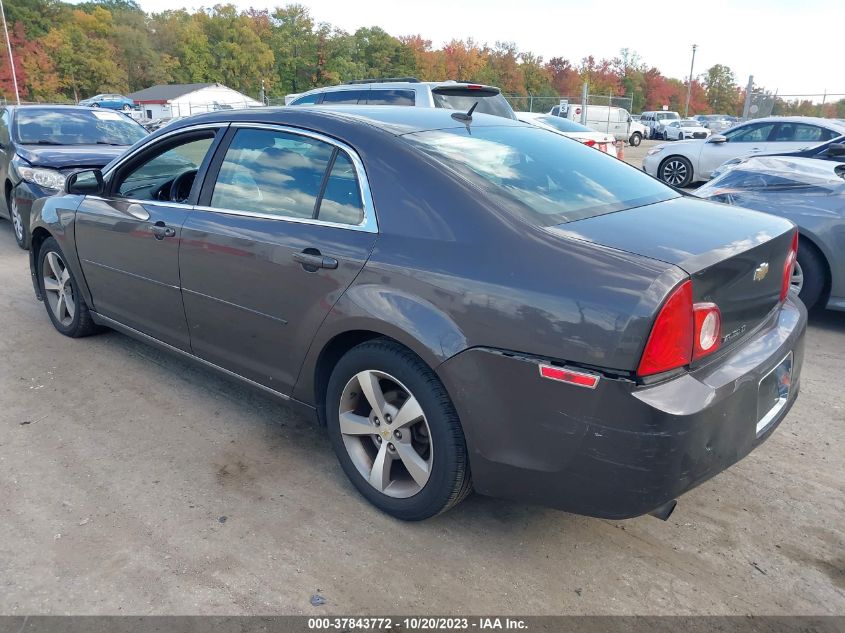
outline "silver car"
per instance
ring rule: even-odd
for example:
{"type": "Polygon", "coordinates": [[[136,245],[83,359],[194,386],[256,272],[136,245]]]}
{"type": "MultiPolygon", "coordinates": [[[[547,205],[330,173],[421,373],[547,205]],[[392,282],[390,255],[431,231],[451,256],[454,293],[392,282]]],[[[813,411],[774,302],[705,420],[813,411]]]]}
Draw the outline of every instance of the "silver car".
{"type": "Polygon", "coordinates": [[[763,156],[747,158],[734,166],[720,171],[719,175],[695,191],[695,195],[710,200],[748,208],[784,217],[798,225],[800,236],[797,262],[793,270],[792,284],[808,308],[816,306],[845,311],[845,163],[840,161],[845,155],[845,144],[826,149],[824,157],[763,156]]]}

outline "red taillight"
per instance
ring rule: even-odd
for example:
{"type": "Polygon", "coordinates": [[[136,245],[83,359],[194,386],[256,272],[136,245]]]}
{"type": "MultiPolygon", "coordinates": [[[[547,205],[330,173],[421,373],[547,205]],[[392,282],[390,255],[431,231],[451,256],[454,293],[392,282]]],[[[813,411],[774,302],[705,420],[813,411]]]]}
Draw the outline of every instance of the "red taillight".
{"type": "Polygon", "coordinates": [[[483,88],[483,86],[481,85],[470,84],[466,86],[467,89],[472,90],[479,90],[483,88]]]}
{"type": "Polygon", "coordinates": [[[688,364],[717,350],[721,341],[721,312],[715,303],[693,303],[692,280],[686,280],[673,291],[663,305],[659,313],[652,329],[637,371],[638,375],[645,376],[668,371],[688,364]]]}
{"type": "Polygon", "coordinates": [[[696,360],[713,352],[719,347],[721,339],[721,314],[719,308],[713,303],[697,303],[693,305],[694,323],[694,345],[692,359],[696,360]]]}
{"type": "Polygon", "coordinates": [[[780,301],[782,302],[786,300],[791,282],[792,271],[797,258],[798,245],[799,239],[797,230],[795,231],[792,240],[790,250],[787,256],[784,266],[780,296],[780,301]]]}
{"type": "Polygon", "coordinates": [[[547,365],[540,365],[540,373],[542,377],[584,387],[595,388],[599,381],[600,376],[595,374],[569,370],[558,367],[547,365]]]}
{"type": "Polygon", "coordinates": [[[666,301],[658,314],[642,356],[637,372],[641,377],[666,371],[689,364],[693,345],[693,332],[694,326],[693,315],[692,282],[688,279],[675,289],[666,301]]]}
{"type": "Polygon", "coordinates": [[[596,145],[596,141],[591,139],[590,139],[583,141],[584,144],[590,147],[594,147],[596,145]]]}

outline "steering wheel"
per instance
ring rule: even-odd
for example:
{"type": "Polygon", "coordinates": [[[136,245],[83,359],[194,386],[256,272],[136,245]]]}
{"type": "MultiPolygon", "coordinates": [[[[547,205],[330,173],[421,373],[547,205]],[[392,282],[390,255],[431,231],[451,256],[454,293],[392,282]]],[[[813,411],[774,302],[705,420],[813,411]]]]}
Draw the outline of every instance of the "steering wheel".
{"type": "Polygon", "coordinates": [[[181,203],[189,198],[194,180],[198,170],[192,169],[182,173],[173,180],[170,187],[169,196],[170,201],[181,203]]]}

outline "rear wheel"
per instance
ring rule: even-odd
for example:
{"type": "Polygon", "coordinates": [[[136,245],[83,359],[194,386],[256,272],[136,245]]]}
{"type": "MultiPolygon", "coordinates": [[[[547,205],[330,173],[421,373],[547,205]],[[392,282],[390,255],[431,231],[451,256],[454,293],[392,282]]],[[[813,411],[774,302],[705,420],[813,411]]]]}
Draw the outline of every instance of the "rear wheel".
{"type": "Polygon", "coordinates": [[[132,109],[131,108],[129,104],[125,104],[121,107],[124,112],[128,112],[132,109]]]}
{"type": "Polygon", "coordinates": [[[671,156],[662,162],[658,170],[658,175],[659,179],[675,187],[682,188],[687,186],[692,182],[693,174],[692,166],[689,160],[682,156],[671,156]]]}
{"type": "Polygon", "coordinates": [[[447,510],[465,498],[472,489],[465,439],[454,407],[440,380],[415,354],[394,342],[381,339],[360,344],[342,357],[333,370],[326,394],[327,425],[331,442],[344,472],[361,494],[382,511],[402,520],[422,520],[447,510]]]}
{"type": "Polygon", "coordinates": [[[640,145],[642,140],[642,135],[638,132],[636,132],[630,136],[629,142],[631,146],[636,147],[640,145]]]}
{"type": "Polygon", "coordinates": [[[823,257],[816,247],[804,239],[800,240],[797,260],[792,272],[791,283],[793,289],[797,291],[799,297],[808,309],[815,307],[819,302],[823,295],[827,279],[827,269],[823,257]]]}
{"type": "Polygon", "coordinates": [[[73,338],[87,336],[94,333],[99,329],[93,321],[91,315],[71,270],[67,267],[65,257],[55,239],[51,237],[43,242],[38,257],[38,281],[48,315],[54,326],[60,333],[73,338]]]}

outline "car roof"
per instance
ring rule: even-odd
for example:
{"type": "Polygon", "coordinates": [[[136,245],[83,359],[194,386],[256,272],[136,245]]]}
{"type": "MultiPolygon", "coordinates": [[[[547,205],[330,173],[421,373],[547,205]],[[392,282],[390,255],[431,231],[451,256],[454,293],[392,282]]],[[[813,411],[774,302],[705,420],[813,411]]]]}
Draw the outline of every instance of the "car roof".
{"type": "Polygon", "coordinates": [[[346,83],[320,87],[299,93],[295,93],[297,97],[317,93],[339,90],[357,90],[375,87],[392,89],[413,89],[417,87],[438,88],[476,86],[485,89],[491,89],[500,90],[495,86],[470,82],[460,82],[452,80],[436,81],[381,81],[373,80],[372,82],[350,83],[346,83]]]}
{"type": "Polygon", "coordinates": [[[771,116],[755,119],[749,119],[743,123],[772,122],[784,122],[807,123],[835,128],[845,130],[845,123],[837,119],[830,119],[821,117],[801,116],[771,116]]]}
{"type": "MultiPolygon", "coordinates": [[[[396,135],[450,128],[464,127],[465,123],[451,117],[456,111],[438,108],[415,108],[404,106],[327,105],[329,106],[316,106],[275,107],[220,111],[186,117],[176,125],[167,126],[169,131],[197,124],[220,122],[242,122],[286,124],[304,127],[315,126],[319,128],[320,122],[342,121],[354,125],[374,127],[396,135]]],[[[474,113],[469,127],[531,127],[526,124],[507,118],[479,113],[474,113]]]]}

